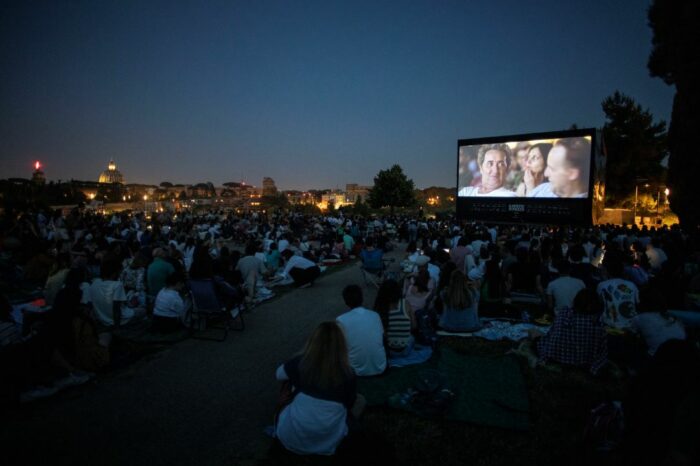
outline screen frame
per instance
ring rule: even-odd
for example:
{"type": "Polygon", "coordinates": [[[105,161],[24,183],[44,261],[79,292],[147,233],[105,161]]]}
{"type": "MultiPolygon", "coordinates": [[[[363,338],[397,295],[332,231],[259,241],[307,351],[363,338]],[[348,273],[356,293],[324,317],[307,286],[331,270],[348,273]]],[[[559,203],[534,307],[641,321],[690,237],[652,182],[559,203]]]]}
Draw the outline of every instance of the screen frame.
{"type": "Polygon", "coordinates": [[[475,220],[499,223],[534,223],[538,224],[557,223],[566,223],[580,225],[591,225],[593,217],[593,196],[598,142],[596,128],[569,129],[567,130],[460,139],[457,141],[456,174],[456,185],[455,194],[457,215],[459,219],[475,220]],[[460,148],[467,146],[475,146],[487,144],[514,142],[523,142],[542,139],[560,139],[572,137],[590,137],[591,147],[587,192],[586,198],[539,198],[517,197],[487,197],[459,196],[460,186],[460,148]],[[491,204],[499,214],[489,215],[475,213],[471,207],[477,204],[482,205],[491,204]],[[555,214],[550,218],[542,214],[528,214],[528,211],[542,210],[542,206],[550,206],[559,213],[555,214]]]}

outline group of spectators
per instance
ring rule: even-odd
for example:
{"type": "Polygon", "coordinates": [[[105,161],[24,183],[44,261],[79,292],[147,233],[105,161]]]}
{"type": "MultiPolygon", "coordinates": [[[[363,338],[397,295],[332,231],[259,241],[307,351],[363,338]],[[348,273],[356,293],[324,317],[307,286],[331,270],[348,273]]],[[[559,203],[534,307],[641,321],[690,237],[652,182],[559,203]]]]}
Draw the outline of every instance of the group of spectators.
{"type": "MultiPolygon", "coordinates": [[[[356,393],[354,377],[380,376],[387,369],[389,360],[409,354],[417,344],[427,344],[420,321],[429,320],[435,328],[454,333],[473,333],[484,326],[483,316],[535,323],[549,331],[531,330],[528,346],[537,364],[557,364],[611,377],[625,373],[636,392],[624,403],[634,420],[628,441],[634,443],[652,427],[659,437],[653,448],[641,449],[650,455],[678,454],[696,458],[691,442],[674,442],[657,425],[673,428],[679,406],[696,406],[698,371],[697,329],[700,325],[700,259],[698,239],[675,228],[602,227],[579,229],[552,227],[461,225],[454,223],[409,219],[405,228],[407,245],[403,280],[386,274],[371,308],[364,307],[361,288],[353,284],[345,288],[342,295],[348,310],[332,322],[323,323],[315,331],[302,355],[278,368],[277,379],[292,381],[304,398],[280,405],[276,435],[285,447],[297,453],[332,454],[354,425],[363,405],[362,396],[356,393]],[[334,395],[293,376],[299,358],[307,362],[307,370],[323,373],[325,365],[344,368],[334,395]],[[324,330],[334,334],[326,342],[338,340],[336,351],[325,351],[336,360],[318,359],[314,366],[305,354],[324,330]],[[669,392],[660,378],[673,371],[673,377],[690,376],[676,393],[677,403],[664,403],[664,409],[657,408],[663,391],[669,392]],[[315,416],[324,411],[314,405],[325,402],[334,405],[334,415],[322,420],[315,416]],[[640,384],[654,388],[650,394],[641,396],[640,384]],[[679,357],[683,363],[665,364],[670,357],[679,357]],[[332,436],[319,440],[322,432],[333,432],[332,436]]],[[[367,240],[358,256],[374,260],[375,245],[367,240]]]]}
{"type": "MultiPolygon", "coordinates": [[[[700,303],[700,250],[698,237],[675,227],[650,228],[603,226],[588,228],[489,225],[402,216],[373,218],[284,214],[184,213],[98,215],[76,208],[67,214],[41,211],[2,216],[0,270],[4,296],[0,308],[0,351],[15,390],[37,383],[35,369],[41,367],[68,375],[77,382],[109,364],[111,347],[121,328],[148,320],[154,332],[170,332],[186,324],[189,313],[188,280],[213,280],[220,302],[231,310],[252,306],[263,282],[286,280],[298,287],[311,286],[320,274],[321,264],[357,257],[374,260],[400,243],[407,244],[402,276],[384,276],[373,305],[366,308],[361,287],[349,284],[342,293],[348,310],[334,322],[323,323],[312,333],[303,352],[278,368],[277,379],[289,381],[293,395],[280,407],[275,434],[285,447],[298,453],[332,454],[362,411],[363,400],[356,392],[354,378],[383,374],[391,358],[409,355],[417,344],[435,344],[426,334],[429,328],[461,333],[478,332],[486,317],[524,320],[550,326],[547,333],[533,332],[531,349],[540,365],[551,362],[583,368],[595,374],[614,363],[634,376],[654,377],[659,355],[668,358],[668,347],[693,362],[698,350],[687,341],[696,338],[700,303]],[[17,282],[29,297],[38,285],[48,310],[42,313],[18,312],[17,282]]],[[[670,423],[667,409],[657,414],[670,423]]]]}

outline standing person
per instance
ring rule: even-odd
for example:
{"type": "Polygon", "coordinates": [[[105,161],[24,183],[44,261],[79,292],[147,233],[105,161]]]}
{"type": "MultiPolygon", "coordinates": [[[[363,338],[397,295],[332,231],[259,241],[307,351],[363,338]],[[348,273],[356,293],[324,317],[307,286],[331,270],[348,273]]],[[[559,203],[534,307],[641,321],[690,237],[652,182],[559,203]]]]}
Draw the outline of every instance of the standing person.
{"type": "Polygon", "coordinates": [[[379,314],[374,311],[362,307],[363,301],[362,289],[357,285],[347,285],[343,291],[343,299],[349,311],[339,316],[336,320],[343,330],[347,341],[350,363],[358,376],[371,376],[383,373],[387,366],[386,354],[383,343],[384,331],[379,314]]]}
{"type": "Polygon", "coordinates": [[[281,256],[284,261],[285,266],[281,275],[286,278],[291,277],[294,281],[295,286],[300,287],[308,287],[312,285],[316,278],[320,277],[320,268],[312,261],[304,257],[295,255],[290,249],[285,249],[281,254],[281,256]]]}
{"type": "Polygon", "coordinates": [[[275,427],[275,435],[286,449],[298,454],[333,455],[341,442],[349,434],[349,425],[361,414],[365,404],[364,398],[356,393],[356,378],[348,359],[348,349],[342,329],[334,322],[323,322],[314,331],[307,341],[303,352],[280,366],[275,373],[278,381],[288,381],[292,386],[292,401],[279,412],[275,427]]]}

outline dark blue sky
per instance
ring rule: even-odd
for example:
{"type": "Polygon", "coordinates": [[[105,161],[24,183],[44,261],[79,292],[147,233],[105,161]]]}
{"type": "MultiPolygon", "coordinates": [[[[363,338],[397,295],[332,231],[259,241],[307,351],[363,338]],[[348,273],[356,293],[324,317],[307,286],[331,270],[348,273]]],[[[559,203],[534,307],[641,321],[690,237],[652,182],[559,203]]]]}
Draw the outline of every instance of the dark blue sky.
{"type": "Polygon", "coordinates": [[[152,2],[33,1],[3,2],[0,22],[0,177],[30,177],[33,160],[42,160],[48,179],[96,179],[112,156],[128,182],[221,182],[245,180],[259,186],[263,176],[271,176],[282,189],[344,187],[347,182],[370,184],[378,171],[398,162],[419,187],[455,185],[457,139],[565,129],[574,123],[581,127],[601,127],[605,120],[599,103],[617,89],[634,98],[657,117],[669,121],[673,89],[648,76],[646,65],[652,36],[646,20],[647,1],[426,1],[230,1],[152,2]]]}

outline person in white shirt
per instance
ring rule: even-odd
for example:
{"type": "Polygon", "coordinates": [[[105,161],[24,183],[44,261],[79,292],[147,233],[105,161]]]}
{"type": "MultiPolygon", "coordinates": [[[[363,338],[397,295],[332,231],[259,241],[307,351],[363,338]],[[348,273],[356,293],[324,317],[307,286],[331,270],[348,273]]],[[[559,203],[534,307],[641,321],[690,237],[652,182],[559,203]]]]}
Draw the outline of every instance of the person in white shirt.
{"type": "Polygon", "coordinates": [[[127,298],[123,283],[117,279],[121,271],[121,265],[117,258],[107,257],[102,262],[100,266],[100,277],[95,279],[83,294],[82,301],[85,304],[91,303],[95,318],[102,327],[118,327],[145,315],[145,309],[129,307],[125,305],[127,298]]]}
{"type": "Polygon", "coordinates": [[[156,297],[153,312],[153,321],[152,328],[155,333],[170,333],[179,329],[186,323],[188,311],[190,307],[190,303],[184,300],[180,294],[184,287],[184,278],[176,272],[171,274],[166,278],[165,287],[160,290],[156,297]]]}
{"type": "Polygon", "coordinates": [[[570,266],[568,261],[563,260],[556,266],[561,276],[553,280],[547,285],[546,292],[548,307],[549,311],[557,315],[562,309],[572,308],[574,299],[579,291],[587,287],[582,280],[569,276],[570,266]]]}
{"type": "Polygon", "coordinates": [[[634,331],[640,334],[646,343],[648,354],[654,356],[658,348],[667,341],[672,339],[685,340],[686,336],[685,328],[681,322],[677,320],[666,311],[666,304],[663,295],[657,290],[652,288],[646,289],[641,293],[639,313],[631,319],[631,326],[634,331]]]}
{"type": "Polygon", "coordinates": [[[653,272],[654,271],[659,271],[663,265],[668,259],[666,253],[659,246],[658,240],[654,239],[652,242],[647,245],[646,250],[646,255],[649,261],[649,264],[653,272]]]}
{"type": "Polygon", "coordinates": [[[284,261],[285,265],[281,275],[285,278],[292,278],[296,287],[307,287],[312,285],[315,280],[320,274],[320,268],[312,261],[304,257],[296,255],[288,248],[281,253],[281,257],[284,261]]]}
{"type": "Polygon", "coordinates": [[[384,332],[379,313],[362,307],[363,301],[362,289],[357,285],[348,285],[343,291],[343,297],[346,305],[350,310],[335,319],[342,329],[346,338],[350,363],[358,376],[369,376],[381,374],[387,369],[386,351],[383,344],[384,332]]]}

